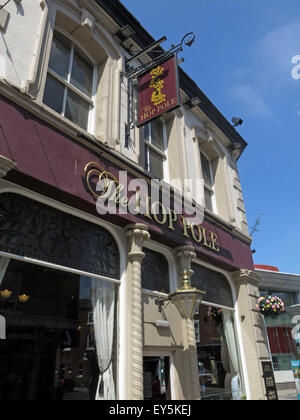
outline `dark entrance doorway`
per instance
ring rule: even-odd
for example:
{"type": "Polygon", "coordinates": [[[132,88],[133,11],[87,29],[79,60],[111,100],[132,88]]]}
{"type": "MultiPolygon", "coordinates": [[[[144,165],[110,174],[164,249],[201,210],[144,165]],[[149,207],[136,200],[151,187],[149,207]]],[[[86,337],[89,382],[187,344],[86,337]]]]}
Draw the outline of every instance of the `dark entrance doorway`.
{"type": "Polygon", "coordinates": [[[171,400],[170,375],[170,357],[144,357],[144,400],[171,400]]]}

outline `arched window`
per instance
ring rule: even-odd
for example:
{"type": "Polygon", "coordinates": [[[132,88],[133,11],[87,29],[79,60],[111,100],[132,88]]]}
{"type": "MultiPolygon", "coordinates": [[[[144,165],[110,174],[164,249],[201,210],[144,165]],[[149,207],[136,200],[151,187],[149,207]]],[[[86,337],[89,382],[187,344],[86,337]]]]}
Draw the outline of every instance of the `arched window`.
{"type": "Polygon", "coordinates": [[[64,117],[71,121],[85,130],[89,130],[92,112],[95,106],[94,102],[96,71],[95,66],[84,51],[69,38],[56,30],[53,39],[48,70],[43,102],[49,107],[64,117]]]}
{"type": "Polygon", "coordinates": [[[169,267],[167,259],[161,254],[151,250],[147,249],[144,251],[146,255],[142,265],[142,288],[147,290],[165,293],[170,293],[169,267]]]}
{"type": "Polygon", "coordinates": [[[197,348],[199,372],[202,399],[215,400],[239,400],[243,394],[243,378],[242,378],[238,344],[236,334],[234,311],[234,304],[231,287],[228,281],[224,275],[194,263],[192,267],[194,274],[192,278],[192,285],[207,292],[195,318],[195,324],[197,348]]]}
{"type": "Polygon", "coordinates": [[[114,238],[106,229],[27,198],[10,193],[3,193],[0,200],[0,250],[15,255],[23,256],[90,273],[108,277],[120,280],[120,259],[118,246],[114,238]]]}
{"type": "Polygon", "coordinates": [[[120,259],[118,246],[112,235],[106,229],[25,197],[10,193],[5,193],[0,195],[0,320],[4,313],[7,319],[6,340],[0,340],[0,350],[1,358],[8,369],[1,373],[2,385],[0,391],[5,400],[68,400],[74,390],[80,389],[76,397],[78,400],[115,399],[113,348],[115,333],[115,306],[120,275],[120,259]],[[12,375],[22,378],[17,388],[7,386],[12,375]],[[79,381],[74,368],[84,360],[84,368],[79,381]],[[36,366],[36,375],[32,375],[32,366],[36,366]],[[44,354],[43,358],[36,358],[36,354],[44,354]],[[105,378],[99,371],[106,371],[105,378]],[[55,365],[61,366],[54,372],[55,365]],[[8,351],[13,347],[14,351],[8,351]]]}
{"type": "Polygon", "coordinates": [[[192,264],[192,268],[195,274],[192,277],[192,285],[200,290],[206,291],[206,294],[204,298],[205,301],[216,305],[225,306],[229,308],[234,308],[234,305],[232,293],[230,285],[228,281],[224,275],[220,273],[199,265],[197,264],[192,264]]]}

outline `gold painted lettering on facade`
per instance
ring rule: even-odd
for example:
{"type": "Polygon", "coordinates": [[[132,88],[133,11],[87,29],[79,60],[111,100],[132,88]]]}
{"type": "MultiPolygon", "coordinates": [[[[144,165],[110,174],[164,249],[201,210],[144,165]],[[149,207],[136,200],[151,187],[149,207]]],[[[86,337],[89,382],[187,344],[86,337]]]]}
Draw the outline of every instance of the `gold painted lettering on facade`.
{"type": "Polygon", "coordinates": [[[215,232],[209,231],[202,225],[195,223],[190,223],[189,219],[181,215],[179,216],[173,209],[167,208],[159,201],[152,203],[150,195],[144,195],[142,198],[139,190],[135,191],[130,200],[126,195],[125,186],[121,184],[117,178],[109,172],[107,172],[99,163],[91,162],[85,166],[85,178],[87,186],[90,192],[95,199],[102,199],[129,210],[130,203],[134,203],[134,212],[162,226],[166,226],[167,230],[175,231],[180,228],[183,236],[215,252],[219,253],[220,249],[218,245],[218,236],[215,232]],[[101,190],[97,191],[95,184],[97,184],[101,181],[101,190]]]}

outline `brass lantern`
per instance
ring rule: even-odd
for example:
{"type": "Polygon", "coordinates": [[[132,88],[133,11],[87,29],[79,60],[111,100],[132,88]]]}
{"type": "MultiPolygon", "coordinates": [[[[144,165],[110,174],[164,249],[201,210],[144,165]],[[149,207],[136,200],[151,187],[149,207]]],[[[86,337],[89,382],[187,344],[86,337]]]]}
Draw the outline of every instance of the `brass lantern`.
{"type": "Polygon", "coordinates": [[[169,299],[177,308],[180,313],[184,319],[193,319],[206,293],[205,291],[201,291],[196,288],[192,288],[189,273],[185,270],[183,274],[182,284],[181,287],[174,292],[169,295],[169,299]]]}

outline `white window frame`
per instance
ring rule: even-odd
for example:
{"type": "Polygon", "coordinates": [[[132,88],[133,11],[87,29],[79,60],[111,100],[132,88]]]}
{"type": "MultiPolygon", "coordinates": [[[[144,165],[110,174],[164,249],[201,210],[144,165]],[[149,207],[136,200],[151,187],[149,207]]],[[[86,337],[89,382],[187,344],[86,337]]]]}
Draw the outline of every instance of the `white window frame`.
{"type": "MultiPolygon", "coordinates": [[[[59,82],[64,85],[64,93],[62,109],[62,113],[58,113],[44,103],[44,105],[53,112],[55,112],[64,118],[68,121],[76,125],[77,124],[65,117],[66,106],[67,100],[67,95],[68,89],[77,95],[81,97],[84,101],[88,103],[90,107],[87,127],[86,131],[94,135],[95,125],[96,99],[98,77],[98,73],[97,66],[95,61],[85,49],[75,40],[67,33],[60,28],[55,27],[53,34],[49,56],[46,79],[47,81],[48,74],[54,78],[59,82]],[[74,61],[74,55],[75,47],[79,48],[82,53],[89,59],[93,66],[92,96],[90,97],[71,84],[71,79],[72,69],[74,61]],[[55,32],[60,33],[64,37],[70,41],[71,45],[71,51],[69,59],[69,64],[67,80],[64,79],[53,70],[49,68],[50,60],[50,56],[55,35],[55,32]]],[[[82,130],[86,130],[82,127],[78,126],[82,130]]]]}
{"type": "MultiPolygon", "coordinates": [[[[205,194],[205,189],[208,190],[211,195],[212,202],[212,212],[216,214],[217,214],[217,206],[215,190],[215,178],[213,174],[211,161],[204,151],[200,149],[200,162],[202,174],[202,176],[204,180],[204,192],[205,194]],[[205,179],[203,175],[203,171],[202,164],[201,154],[206,158],[209,164],[209,168],[211,180],[213,186],[208,185],[205,183],[205,179]]],[[[207,209],[207,204],[205,199],[205,195],[204,193],[204,198],[205,206],[208,211],[211,211],[208,207],[207,209]]]]}
{"type": "MultiPolygon", "coordinates": [[[[165,182],[169,182],[169,177],[168,156],[168,152],[167,131],[165,122],[163,118],[157,119],[162,123],[163,129],[163,143],[164,151],[162,151],[158,148],[152,143],[152,125],[156,120],[152,121],[148,123],[150,128],[149,131],[149,139],[145,139],[143,135],[143,140],[144,152],[148,151],[147,152],[147,161],[144,162],[144,168],[151,174],[150,167],[150,150],[153,150],[157,154],[161,156],[163,160],[163,179],[165,182]]],[[[143,131],[145,128],[143,126],[143,131]]]]}
{"type": "Polygon", "coordinates": [[[96,351],[96,350],[95,346],[92,345],[90,345],[95,343],[95,339],[92,338],[92,334],[89,332],[87,335],[86,339],[87,343],[86,351],[96,351]]]}
{"type": "Polygon", "coordinates": [[[93,316],[93,312],[88,312],[87,326],[88,325],[94,325],[93,316]]]}

